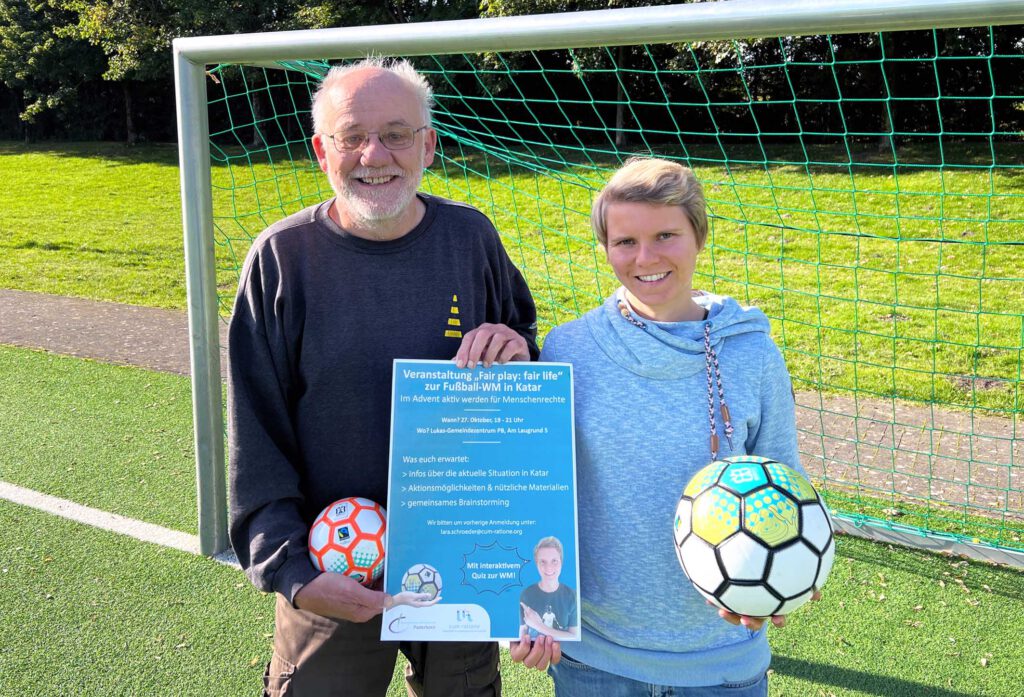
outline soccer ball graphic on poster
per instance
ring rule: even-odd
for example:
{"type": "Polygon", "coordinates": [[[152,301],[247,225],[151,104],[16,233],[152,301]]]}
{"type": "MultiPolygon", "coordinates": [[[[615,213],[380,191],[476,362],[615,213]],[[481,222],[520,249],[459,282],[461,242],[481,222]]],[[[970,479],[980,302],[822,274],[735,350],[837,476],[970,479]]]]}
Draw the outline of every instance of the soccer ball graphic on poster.
{"type": "Polygon", "coordinates": [[[386,520],[384,508],[371,500],[359,497],[348,497],[336,501],[328,506],[318,515],[310,529],[308,540],[310,557],[315,567],[322,571],[328,571],[346,575],[368,586],[381,577],[383,573],[386,538],[386,520]]]}
{"type": "Polygon", "coordinates": [[[674,524],[675,551],[686,575],[700,593],[716,605],[736,614],[757,617],[788,614],[801,606],[825,583],[834,559],[835,544],[830,517],[819,495],[805,477],[782,463],[758,456],[739,456],[713,462],[695,474],[685,488],[677,506],[674,524]]]}
{"type": "Polygon", "coordinates": [[[433,567],[427,564],[419,563],[409,568],[403,576],[401,584],[403,591],[428,594],[430,600],[436,598],[442,589],[442,579],[440,573],[433,567]]]}

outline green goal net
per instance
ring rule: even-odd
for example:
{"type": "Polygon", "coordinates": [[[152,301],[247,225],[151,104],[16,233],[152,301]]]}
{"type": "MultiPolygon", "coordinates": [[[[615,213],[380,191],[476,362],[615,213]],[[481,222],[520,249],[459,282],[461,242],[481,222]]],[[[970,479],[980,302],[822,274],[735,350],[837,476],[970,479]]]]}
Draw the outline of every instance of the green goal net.
{"type": "MultiPolygon", "coordinates": [[[[423,181],[425,191],[473,204],[491,217],[536,296],[542,333],[598,305],[617,285],[588,227],[591,198],[627,156],[646,153],[679,160],[693,168],[705,187],[711,223],[708,246],[700,259],[694,286],[759,306],[766,312],[795,382],[802,460],[839,518],[852,524],[1014,551],[1024,550],[1024,393],[1021,386],[1024,316],[1024,35],[1021,25],[506,53],[409,56],[435,87],[439,156],[423,181]]],[[[304,60],[265,67],[222,65],[210,69],[207,80],[219,297],[222,315],[228,315],[241,264],[254,235],[281,217],[333,195],[310,150],[309,98],[329,64],[304,60]]]]}

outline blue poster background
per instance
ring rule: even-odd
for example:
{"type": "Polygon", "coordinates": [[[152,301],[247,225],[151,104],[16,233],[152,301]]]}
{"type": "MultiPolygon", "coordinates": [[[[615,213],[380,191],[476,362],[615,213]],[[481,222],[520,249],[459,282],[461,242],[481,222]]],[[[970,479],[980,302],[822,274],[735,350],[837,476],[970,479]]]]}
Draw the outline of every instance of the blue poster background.
{"type": "Polygon", "coordinates": [[[384,613],[383,639],[477,640],[519,637],[519,597],[522,590],[540,580],[533,557],[534,546],[544,537],[555,536],[564,549],[560,582],[578,595],[575,464],[571,365],[547,363],[510,363],[487,368],[459,369],[450,361],[395,360],[394,370],[385,591],[393,595],[431,581],[419,590],[431,592],[440,585],[440,601],[431,607],[398,606],[384,613]]]}

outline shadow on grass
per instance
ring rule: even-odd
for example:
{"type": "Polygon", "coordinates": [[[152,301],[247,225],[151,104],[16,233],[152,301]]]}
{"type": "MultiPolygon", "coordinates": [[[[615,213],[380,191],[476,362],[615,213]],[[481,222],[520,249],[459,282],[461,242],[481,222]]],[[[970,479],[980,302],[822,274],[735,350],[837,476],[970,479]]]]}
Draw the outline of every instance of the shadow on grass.
{"type": "Polygon", "coordinates": [[[971,697],[972,693],[943,688],[933,685],[843,668],[831,664],[817,663],[775,654],[772,659],[771,668],[777,674],[800,679],[819,685],[826,685],[886,697],[921,697],[926,694],[930,697],[971,697]]]}
{"type": "MultiPolygon", "coordinates": [[[[941,150],[933,143],[907,143],[894,152],[858,146],[850,150],[842,140],[813,143],[785,140],[724,146],[707,140],[699,140],[684,147],[677,142],[637,143],[619,148],[605,144],[561,143],[531,143],[509,151],[503,142],[481,151],[473,140],[463,141],[460,132],[453,130],[444,134],[439,145],[439,155],[473,170],[487,171],[487,161],[495,158],[505,163],[510,174],[535,171],[538,167],[559,172],[570,178],[586,172],[586,182],[598,189],[606,176],[632,154],[653,154],[684,159],[695,165],[727,165],[731,170],[763,172],[770,163],[772,169],[790,167],[800,172],[816,175],[856,170],[890,172],[941,171],[945,169],[997,169],[1004,177],[1024,177],[1024,170],[1017,165],[1024,153],[1024,145],[1012,141],[964,140],[951,143],[941,150]],[[604,173],[591,183],[595,171],[604,173]]],[[[110,142],[42,142],[27,144],[15,141],[0,141],[0,155],[30,154],[50,154],[61,157],[98,157],[120,164],[160,164],[178,166],[178,152],[176,143],[128,145],[110,142]]],[[[283,164],[291,161],[301,168],[315,169],[310,144],[304,138],[252,148],[232,142],[215,144],[212,150],[212,168],[241,164],[283,164]]]]}
{"type": "MultiPolygon", "coordinates": [[[[57,158],[99,158],[109,165],[156,165],[178,167],[178,147],[176,143],[150,143],[131,146],[120,143],[100,141],[94,142],[39,142],[27,144],[13,141],[0,141],[0,155],[48,155],[57,158]]],[[[303,142],[263,147],[249,152],[240,146],[213,149],[211,164],[213,169],[241,165],[293,164],[299,168],[319,171],[309,156],[309,148],[303,142]]]]}
{"type": "Polygon", "coordinates": [[[930,552],[900,548],[901,554],[893,554],[888,544],[873,543],[869,544],[845,544],[842,549],[843,556],[874,566],[892,568],[914,574],[930,582],[943,578],[943,572],[948,572],[951,578],[960,578],[970,590],[989,592],[1020,601],[1024,601],[1024,570],[930,552]]]}
{"type": "Polygon", "coordinates": [[[131,146],[119,143],[101,141],[91,142],[64,142],[58,141],[26,143],[10,141],[0,142],[0,155],[50,155],[61,158],[100,158],[111,163],[123,165],[155,164],[177,166],[178,154],[177,145],[173,143],[161,144],[143,144],[131,146]]]}
{"type": "Polygon", "coordinates": [[[453,129],[442,136],[440,143],[441,153],[453,161],[466,163],[470,168],[485,170],[484,162],[489,158],[504,159],[503,153],[507,154],[512,172],[544,166],[560,170],[606,171],[607,175],[631,155],[652,155],[678,158],[693,166],[726,166],[733,172],[763,172],[770,167],[774,171],[788,167],[799,173],[817,175],[853,172],[883,176],[894,173],[939,172],[946,170],[982,170],[997,169],[1004,176],[1024,176],[1024,170],[1017,166],[1024,154],[1024,145],[1009,140],[967,139],[948,143],[941,149],[934,142],[906,142],[895,151],[890,149],[880,151],[872,145],[838,139],[811,142],[800,139],[767,139],[761,142],[742,142],[726,145],[704,137],[682,145],[678,142],[637,142],[620,148],[607,143],[523,143],[509,149],[506,143],[495,143],[481,151],[473,138],[464,139],[462,132],[453,129]]]}
{"type": "MultiPolygon", "coordinates": [[[[123,250],[112,248],[102,249],[104,248],[86,246],[69,242],[38,242],[34,240],[28,240],[9,246],[10,249],[19,250],[37,250],[49,252],[68,252],[98,255],[126,260],[124,263],[129,264],[133,263],[140,264],[145,263],[161,254],[161,252],[141,250],[137,249],[123,250]]],[[[8,246],[0,243],[0,247],[8,246]]]]}

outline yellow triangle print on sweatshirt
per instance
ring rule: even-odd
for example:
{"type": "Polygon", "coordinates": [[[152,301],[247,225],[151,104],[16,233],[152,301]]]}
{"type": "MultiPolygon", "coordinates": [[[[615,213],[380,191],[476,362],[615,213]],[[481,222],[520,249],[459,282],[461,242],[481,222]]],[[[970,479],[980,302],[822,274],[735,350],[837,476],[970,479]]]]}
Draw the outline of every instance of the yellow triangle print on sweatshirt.
{"type": "Polygon", "coordinates": [[[447,321],[447,325],[449,328],[445,330],[444,335],[447,338],[462,338],[463,336],[461,329],[461,322],[459,318],[459,311],[457,294],[453,294],[451,301],[450,316],[447,321]]]}

